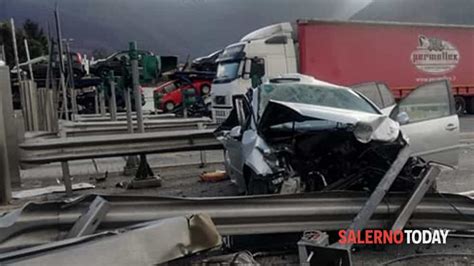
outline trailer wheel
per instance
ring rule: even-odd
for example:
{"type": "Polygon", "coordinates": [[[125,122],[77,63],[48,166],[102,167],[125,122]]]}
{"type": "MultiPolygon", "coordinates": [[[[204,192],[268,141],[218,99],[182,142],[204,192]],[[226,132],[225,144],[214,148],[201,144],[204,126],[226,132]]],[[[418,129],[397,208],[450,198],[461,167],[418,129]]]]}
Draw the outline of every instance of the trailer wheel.
{"type": "Polygon", "coordinates": [[[466,107],[467,113],[472,114],[474,114],[474,97],[469,97],[466,103],[466,107]]]}
{"type": "Polygon", "coordinates": [[[210,86],[208,85],[203,85],[201,88],[201,95],[208,95],[210,92],[210,86]]]}
{"type": "Polygon", "coordinates": [[[464,98],[460,96],[455,96],[455,109],[457,114],[459,115],[463,115],[465,113],[466,109],[466,102],[464,98]]]}

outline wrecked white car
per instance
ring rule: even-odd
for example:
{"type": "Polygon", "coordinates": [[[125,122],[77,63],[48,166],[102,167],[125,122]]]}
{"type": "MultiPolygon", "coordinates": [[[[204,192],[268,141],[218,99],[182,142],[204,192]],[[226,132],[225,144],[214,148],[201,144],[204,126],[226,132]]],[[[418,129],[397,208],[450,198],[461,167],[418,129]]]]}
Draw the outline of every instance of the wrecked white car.
{"type": "Polygon", "coordinates": [[[242,193],[257,194],[349,189],[354,190],[369,190],[375,187],[392,163],[400,149],[409,142],[413,155],[392,187],[393,190],[404,190],[413,186],[425,165],[425,159],[452,165],[457,164],[458,132],[459,122],[454,110],[449,84],[443,81],[430,83],[417,89],[392,109],[388,117],[377,106],[362,94],[351,89],[323,82],[304,75],[294,74],[270,80],[248,92],[246,96],[236,100],[235,107],[228,119],[216,130],[216,134],[225,147],[225,161],[226,171],[242,193]]]}

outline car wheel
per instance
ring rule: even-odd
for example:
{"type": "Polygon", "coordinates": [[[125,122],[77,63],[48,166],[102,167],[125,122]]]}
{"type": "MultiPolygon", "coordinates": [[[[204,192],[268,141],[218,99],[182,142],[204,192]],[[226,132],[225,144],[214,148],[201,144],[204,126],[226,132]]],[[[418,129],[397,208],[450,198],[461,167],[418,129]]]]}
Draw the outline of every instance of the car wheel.
{"type": "Polygon", "coordinates": [[[269,190],[267,182],[258,177],[254,172],[250,170],[249,172],[250,172],[248,179],[247,192],[248,195],[252,195],[269,194],[269,190]]]}
{"type": "Polygon", "coordinates": [[[203,85],[201,88],[201,94],[204,95],[208,95],[210,92],[210,86],[208,85],[203,85]]]}
{"type": "Polygon", "coordinates": [[[164,108],[166,112],[172,112],[174,110],[175,106],[176,105],[172,102],[168,102],[164,104],[164,108]]]}

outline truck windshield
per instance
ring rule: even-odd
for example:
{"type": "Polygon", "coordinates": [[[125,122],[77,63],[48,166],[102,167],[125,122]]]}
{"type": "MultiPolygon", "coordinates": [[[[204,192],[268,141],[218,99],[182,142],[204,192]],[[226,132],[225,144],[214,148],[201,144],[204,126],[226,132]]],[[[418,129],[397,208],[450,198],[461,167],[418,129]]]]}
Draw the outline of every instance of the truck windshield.
{"type": "Polygon", "coordinates": [[[262,115],[263,111],[270,100],[316,105],[328,107],[338,108],[378,114],[379,112],[368,102],[350,89],[335,87],[317,85],[301,84],[289,84],[265,84],[260,87],[259,92],[259,114],[262,115]]]}
{"type": "Polygon", "coordinates": [[[231,81],[237,78],[238,77],[238,73],[240,62],[241,61],[234,61],[230,62],[223,62],[219,63],[217,70],[216,76],[214,82],[217,83],[222,83],[231,81]]]}

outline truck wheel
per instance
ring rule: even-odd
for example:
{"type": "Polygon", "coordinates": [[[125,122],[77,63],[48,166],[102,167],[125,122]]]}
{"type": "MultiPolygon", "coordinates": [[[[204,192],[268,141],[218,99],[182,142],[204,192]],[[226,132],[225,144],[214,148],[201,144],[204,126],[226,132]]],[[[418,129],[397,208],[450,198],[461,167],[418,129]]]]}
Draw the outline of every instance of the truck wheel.
{"type": "Polygon", "coordinates": [[[467,113],[472,114],[474,114],[474,97],[469,97],[466,103],[466,107],[467,113]]]}
{"type": "Polygon", "coordinates": [[[250,174],[248,178],[247,193],[249,195],[269,194],[269,190],[267,182],[266,182],[257,176],[254,172],[250,170],[250,174]]]}
{"type": "Polygon", "coordinates": [[[464,98],[460,96],[455,96],[455,109],[457,114],[459,115],[463,115],[465,113],[466,109],[466,102],[464,98]]]}
{"type": "Polygon", "coordinates": [[[171,112],[173,111],[175,107],[174,103],[170,101],[171,102],[167,102],[164,104],[164,108],[166,112],[171,112]]]}
{"type": "Polygon", "coordinates": [[[201,88],[201,95],[206,95],[210,93],[210,86],[208,85],[203,85],[201,88]]]}

